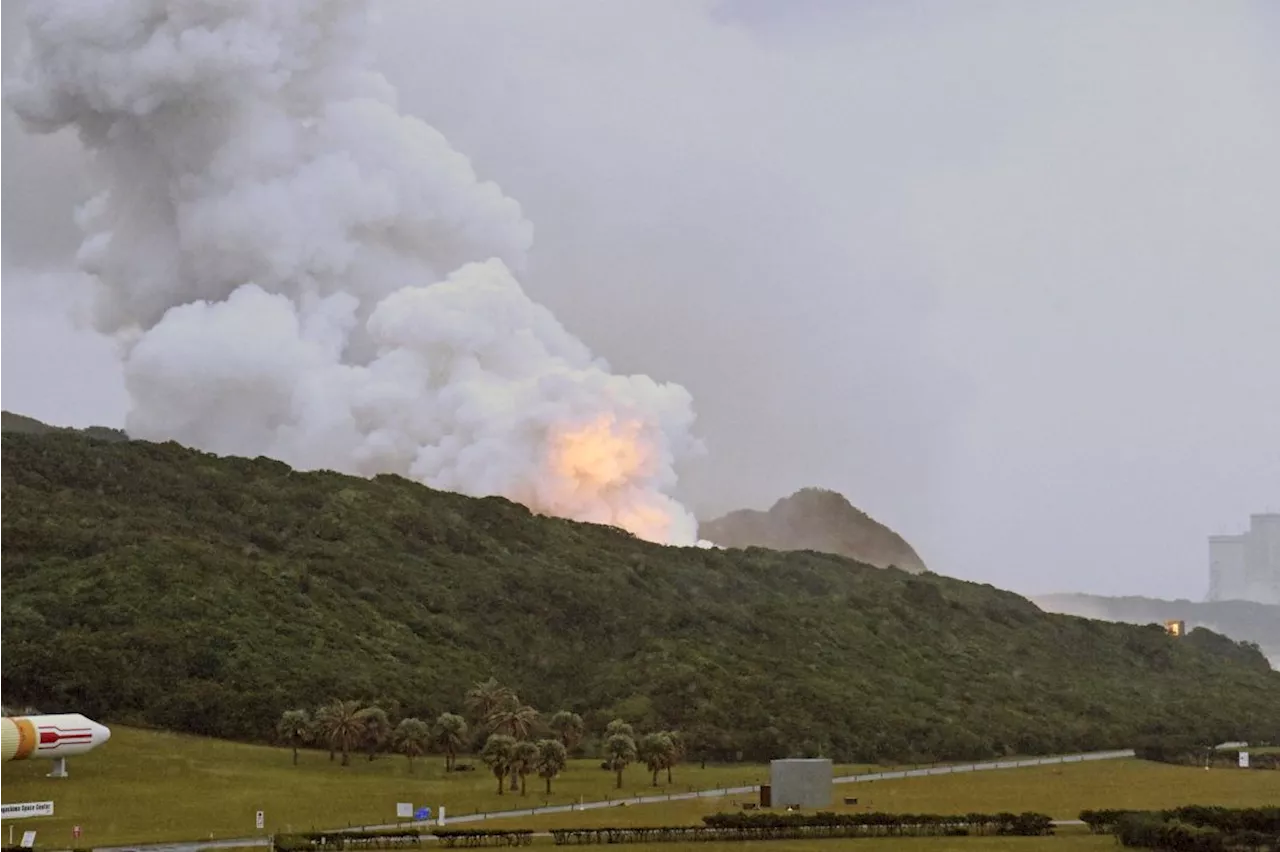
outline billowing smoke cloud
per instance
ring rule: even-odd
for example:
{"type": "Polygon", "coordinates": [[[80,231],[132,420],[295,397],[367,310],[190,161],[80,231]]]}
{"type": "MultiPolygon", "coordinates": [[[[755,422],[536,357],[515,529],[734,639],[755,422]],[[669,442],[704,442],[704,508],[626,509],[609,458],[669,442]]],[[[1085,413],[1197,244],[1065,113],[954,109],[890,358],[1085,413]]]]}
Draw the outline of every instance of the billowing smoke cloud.
{"type": "Polygon", "coordinates": [[[72,125],[93,154],[103,188],[81,211],[80,266],[95,277],[95,327],[124,340],[129,432],[143,438],[171,438],[216,452],[273,456],[299,466],[366,474],[397,472],[433,486],[479,495],[502,494],[546,513],[621,526],[651,540],[691,545],[697,532],[692,516],[670,496],[678,460],[697,451],[690,394],[680,386],[614,374],[544,308],[529,300],[515,278],[532,243],[532,228],[516,202],[476,176],[469,162],[429,125],[398,113],[393,88],[369,66],[365,50],[366,9],[360,0],[309,0],[293,3],[133,0],[103,3],[51,0],[28,7],[29,40],[6,95],[28,127],[48,132],[72,125]]]}

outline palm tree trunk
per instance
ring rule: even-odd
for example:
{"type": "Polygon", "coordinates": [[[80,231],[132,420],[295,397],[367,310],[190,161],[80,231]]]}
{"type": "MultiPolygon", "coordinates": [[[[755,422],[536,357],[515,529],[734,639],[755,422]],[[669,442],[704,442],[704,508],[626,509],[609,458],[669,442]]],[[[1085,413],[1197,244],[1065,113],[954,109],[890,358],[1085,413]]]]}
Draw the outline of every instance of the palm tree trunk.
{"type": "Polygon", "coordinates": [[[413,756],[409,754],[408,758],[409,766],[409,770],[410,774],[413,774],[414,770],[413,756]]]}
{"type": "Polygon", "coordinates": [[[658,787],[658,776],[659,770],[655,768],[652,772],[652,782],[651,786],[658,787]]]}
{"type": "Polygon", "coordinates": [[[621,766],[619,766],[616,771],[616,776],[617,780],[616,787],[618,789],[622,789],[623,783],[623,775],[622,777],[623,770],[621,766]]]}
{"type": "Polygon", "coordinates": [[[504,795],[506,784],[505,772],[494,772],[497,779],[498,793],[500,795],[504,795]]]}
{"type": "Polygon", "coordinates": [[[546,792],[549,796],[552,792],[552,785],[551,787],[552,780],[549,775],[546,779],[546,792]]]}
{"type": "Polygon", "coordinates": [[[520,778],[520,791],[522,796],[527,795],[527,779],[525,775],[521,773],[520,778]]]}
{"type": "Polygon", "coordinates": [[[298,762],[298,750],[295,744],[293,748],[293,765],[297,766],[298,762]]]}
{"type": "Polygon", "coordinates": [[[348,750],[344,747],[342,750],[342,755],[341,766],[348,766],[350,761],[349,760],[349,755],[348,750]]]}
{"type": "Polygon", "coordinates": [[[672,782],[672,768],[669,764],[666,768],[667,776],[667,782],[669,786],[672,782]]]}

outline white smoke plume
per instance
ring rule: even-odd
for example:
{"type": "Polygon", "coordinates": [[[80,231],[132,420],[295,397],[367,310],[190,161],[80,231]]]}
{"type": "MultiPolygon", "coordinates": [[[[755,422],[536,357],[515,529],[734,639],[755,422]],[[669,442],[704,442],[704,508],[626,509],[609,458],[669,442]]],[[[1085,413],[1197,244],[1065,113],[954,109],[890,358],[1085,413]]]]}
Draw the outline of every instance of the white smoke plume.
{"type": "Polygon", "coordinates": [[[620,526],[653,541],[693,545],[696,521],[671,495],[679,459],[697,451],[691,397],[682,386],[613,373],[545,309],[528,298],[515,278],[532,244],[532,228],[516,202],[476,176],[469,162],[432,127],[397,112],[394,90],[371,66],[364,46],[369,13],[363,0],[100,0],[42,0],[27,9],[28,42],[5,95],[32,129],[77,128],[104,186],[79,214],[85,234],[78,261],[95,282],[94,325],[122,340],[131,406],[126,429],[136,437],[176,440],[216,452],[274,456],[301,468],[328,468],[364,475],[393,471],[436,487],[477,495],[501,494],[543,513],[620,526]]]}

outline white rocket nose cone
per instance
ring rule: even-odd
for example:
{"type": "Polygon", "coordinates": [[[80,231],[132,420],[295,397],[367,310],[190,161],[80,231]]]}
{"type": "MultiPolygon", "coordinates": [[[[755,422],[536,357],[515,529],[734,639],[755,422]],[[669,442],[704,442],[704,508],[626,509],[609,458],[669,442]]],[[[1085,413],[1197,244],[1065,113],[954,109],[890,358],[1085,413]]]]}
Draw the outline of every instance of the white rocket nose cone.
{"type": "Polygon", "coordinates": [[[92,732],[92,741],[94,745],[99,745],[108,741],[111,735],[110,729],[99,723],[91,722],[92,732]]]}

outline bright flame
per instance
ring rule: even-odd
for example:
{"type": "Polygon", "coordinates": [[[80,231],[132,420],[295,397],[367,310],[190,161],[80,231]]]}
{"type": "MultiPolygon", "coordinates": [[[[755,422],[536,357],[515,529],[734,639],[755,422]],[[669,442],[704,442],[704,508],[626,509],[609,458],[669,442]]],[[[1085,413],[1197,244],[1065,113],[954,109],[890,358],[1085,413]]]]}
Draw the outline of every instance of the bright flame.
{"type": "Polygon", "coordinates": [[[551,481],[541,488],[541,510],[589,521],[617,526],[647,540],[666,544],[671,538],[674,520],[669,498],[656,498],[653,492],[643,486],[653,464],[653,447],[645,440],[643,424],[638,421],[619,421],[613,414],[603,414],[582,426],[559,428],[550,436],[547,463],[551,481]],[[588,508],[584,511],[564,511],[561,502],[588,508]]]}
{"type": "Polygon", "coordinates": [[[611,414],[604,414],[585,426],[569,431],[561,431],[552,438],[551,463],[553,471],[559,476],[576,483],[580,488],[601,491],[627,482],[643,471],[647,461],[647,454],[640,440],[640,423],[633,421],[619,425],[611,414]]]}

